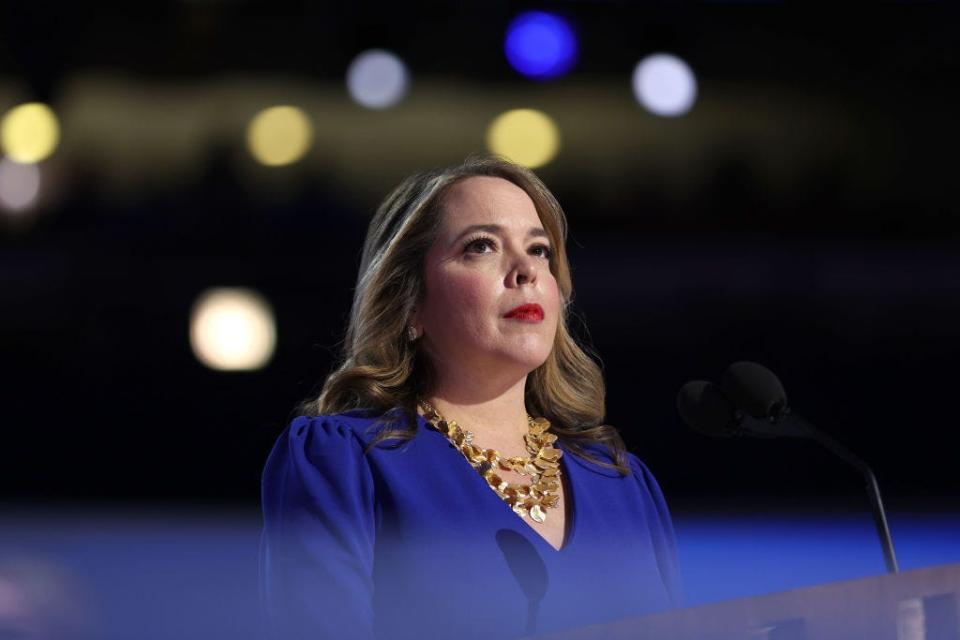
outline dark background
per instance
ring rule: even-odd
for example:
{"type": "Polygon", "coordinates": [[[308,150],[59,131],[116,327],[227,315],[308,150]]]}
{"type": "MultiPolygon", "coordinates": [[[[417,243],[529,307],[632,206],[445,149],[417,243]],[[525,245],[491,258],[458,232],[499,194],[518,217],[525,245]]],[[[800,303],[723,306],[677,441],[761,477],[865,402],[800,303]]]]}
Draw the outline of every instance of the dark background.
{"type": "MultiPolygon", "coordinates": [[[[345,65],[364,48],[385,47],[404,57],[414,78],[407,108],[415,109],[418,86],[542,97],[540,105],[590,117],[591,103],[561,104],[567,87],[599,86],[630,101],[629,74],[642,55],[666,49],[684,57],[699,77],[698,103],[684,118],[661,119],[634,105],[633,122],[615,122],[628,138],[639,127],[650,135],[602,171],[589,166],[605,149],[566,148],[539,172],[570,217],[576,312],[603,361],[608,387],[608,419],[656,475],[674,507],[709,509],[864,503],[860,478],[811,442],[707,440],[683,427],[673,404],[677,391],[689,379],[717,379],[731,361],[756,359],[778,373],[796,409],[872,463],[889,505],[948,509],[960,486],[953,406],[960,341],[960,214],[957,205],[957,12],[946,3],[881,3],[849,11],[803,12],[776,4],[558,2],[533,5],[498,2],[328,6],[235,1],[144,5],[133,14],[40,3],[7,5],[0,45],[0,108],[39,98],[57,107],[92,74],[105,74],[159,103],[185,86],[195,89],[235,74],[342,90],[345,65]],[[575,22],[581,55],[570,75],[546,84],[523,79],[507,65],[501,45],[506,23],[525,7],[555,10],[575,22]],[[656,148],[694,145],[698,164],[687,172],[657,161],[656,148]],[[758,134],[740,137],[762,119],[758,134]]],[[[335,357],[346,318],[365,227],[379,199],[408,173],[423,166],[421,149],[390,148],[395,160],[378,165],[377,142],[360,139],[370,166],[350,167],[334,156],[286,171],[283,196],[267,195],[245,177],[242,139],[211,144],[190,178],[165,183],[159,168],[150,187],[113,198],[94,156],[72,145],[67,117],[62,148],[48,163],[63,179],[59,196],[41,206],[30,226],[0,226],[0,340],[3,383],[0,499],[9,504],[92,502],[257,506],[262,463],[297,402],[317,392],[335,357]],[[219,285],[255,287],[271,301],[278,324],[279,345],[270,366],[247,374],[207,370],[192,354],[187,339],[189,309],[201,290],[219,285]],[[356,189],[340,179],[347,173],[373,176],[356,189]]],[[[484,148],[481,130],[472,145],[437,148],[426,164],[447,165],[484,148]]],[[[143,165],[151,167],[150,148],[143,145],[143,165]]]]}

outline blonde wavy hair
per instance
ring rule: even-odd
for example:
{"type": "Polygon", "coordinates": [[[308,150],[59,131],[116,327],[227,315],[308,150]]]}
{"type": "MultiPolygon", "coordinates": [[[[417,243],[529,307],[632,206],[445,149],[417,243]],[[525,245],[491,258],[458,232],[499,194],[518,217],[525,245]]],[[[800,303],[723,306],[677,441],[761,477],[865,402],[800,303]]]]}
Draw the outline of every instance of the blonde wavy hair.
{"type": "Polygon", "coordinates": [[[404,441],[414,437],[417,429],[417,397],[429,395],[435,373],[419,346],[421,341],[408,341],[406,327],[412,311],[424,293],[424,257],[435,239],[444,210],[445,196],[453,185],[469,177],[488,176],[506,179],[524,190],[533,202],[554,249],[549,265],[561,294],[561,312],[553,347],[546,361],[527,376],[525,400],[529,414],[548,418],[558,439],[577,455],[626,475],[630,473],[623,441],[616,428],[603,424],[605,387],[600,367],[568,331],[573,290],[566,250],[567,222],[562,207],[544,184],[531,170],[494,155],[475,155],[458,165],[416,173],[403,180],[382,202],[368,227],[340,364],[326,379],[319,397],[304,402],[296,409],[302,415],[327,415],[365,408],[378,415],[399,408],[408,426],[380,430],[365,451],[388,439],[404,441]],[[592,444],[606,447],[613,465],[584,449],[592,444]]]}

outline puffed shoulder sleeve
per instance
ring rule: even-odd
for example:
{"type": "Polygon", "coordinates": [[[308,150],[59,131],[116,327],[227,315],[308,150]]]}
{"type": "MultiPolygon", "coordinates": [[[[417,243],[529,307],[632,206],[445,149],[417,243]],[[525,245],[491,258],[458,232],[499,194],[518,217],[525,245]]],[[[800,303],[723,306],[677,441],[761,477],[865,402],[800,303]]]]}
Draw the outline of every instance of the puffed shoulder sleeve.
{"type": "Polygon", "coordinates": [[[267,636],[280,639],[373,639],[373,555],[375,532],[374,481],[361,442],[351,429],[330,416],[309,417],[301,416],[294,419],[277,441],[269,456],[262,475],[263,527],[260,544],[260,594],[267,636]]]}
{"type": "Polygon", "coordinates": [[[664,496],[658,483],[646,465],[633,454],[629,453],[630,466],[634,477],[643,493],[649,497],[645,502],[644,511],[663,584],[673,607],[681,607],[683,600],[680,569],[675,534],[671,517],[664,496]]]}

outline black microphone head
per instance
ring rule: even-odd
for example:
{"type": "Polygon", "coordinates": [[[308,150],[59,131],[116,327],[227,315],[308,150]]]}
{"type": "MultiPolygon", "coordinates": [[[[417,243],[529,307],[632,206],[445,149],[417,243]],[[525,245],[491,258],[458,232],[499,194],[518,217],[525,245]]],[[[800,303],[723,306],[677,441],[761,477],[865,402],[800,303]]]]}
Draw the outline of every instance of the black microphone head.
{"type": "Polygon", "coordinates": [[[723,391],[716,384],[706,381],[690,381],[683,386],[677,395],[677,408],[683,420],[693,429],[702,434],[713,437],[724,437],[733,435],[730,427],[733,420],[734,407],[724,395],[723,391]]]}
{"type": "Polygon", "coordinates": [[[774,373],[758,363],[746,361],[740,361],[729,366],[722,376],[721,385],[726,396],[736,407],[757,418],[779,417],[788,407],[787,396],[781,383],[774,373]]]}

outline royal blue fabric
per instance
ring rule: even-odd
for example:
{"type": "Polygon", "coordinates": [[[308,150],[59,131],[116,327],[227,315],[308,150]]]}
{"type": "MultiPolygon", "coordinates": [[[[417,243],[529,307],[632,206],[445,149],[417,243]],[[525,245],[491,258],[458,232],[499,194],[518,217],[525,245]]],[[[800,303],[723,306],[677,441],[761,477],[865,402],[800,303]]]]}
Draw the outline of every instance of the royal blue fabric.
{"type": "MultiPolygon", "coordinates": [[[[679,605],[680,589],[676,544],[671,520],[662,492],[647,467],[633,454],[628,455],[632,473],[627,477],[578,457],[562,445],[561,467],[568,480],[571,514],[565,544],[558,552],[503,502],[447,439],[420,416],[416,438],[399,446],[377,447],[365,456],[363,451],[381,425],[370,412],[356,411],[337,415],[295,418],[279,437],[267,461],[262,478],[263,529],[260,548],[261,595],[267,632],[274,638],[352,639],[453,638],[516,638],[646,614],[679,605]]],[[[603,457],[602,447],[590,450],[603,457]]]]}

